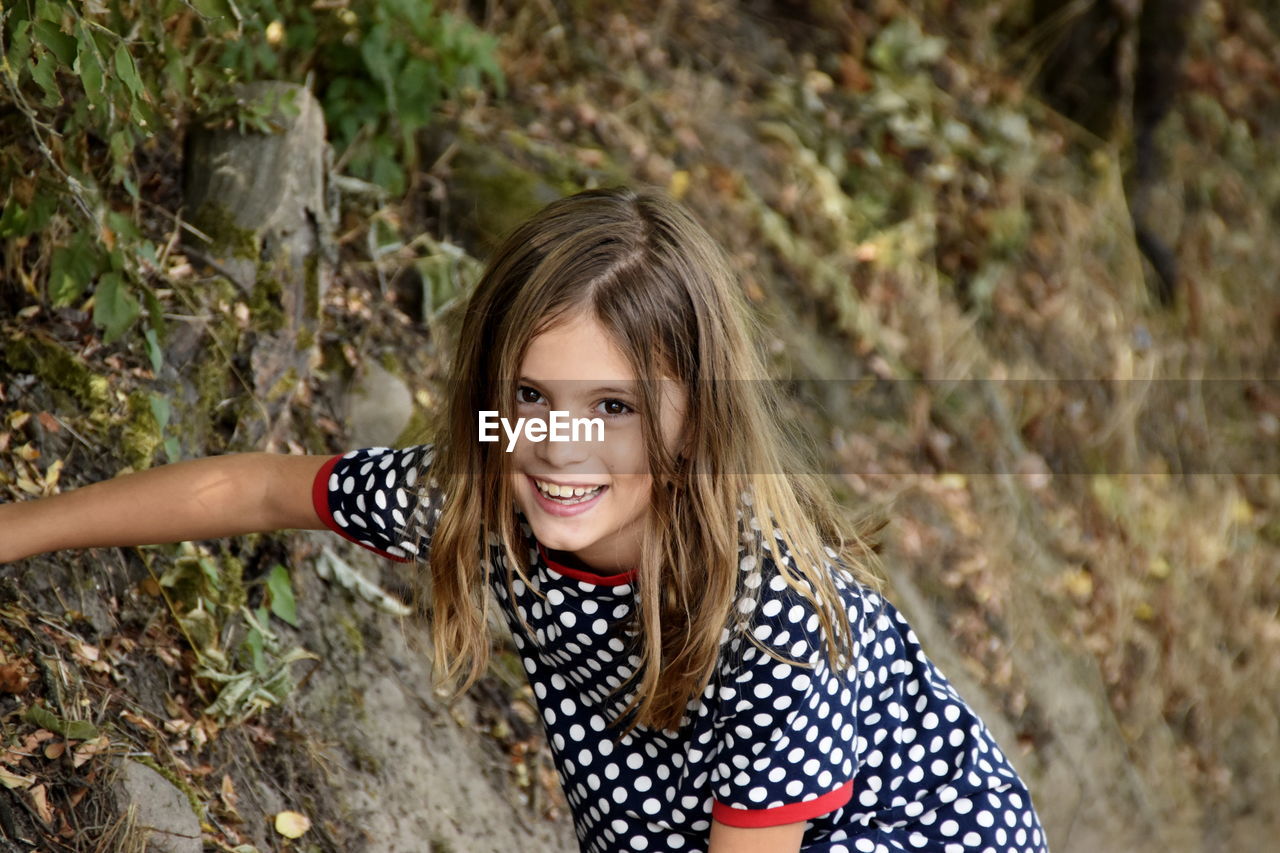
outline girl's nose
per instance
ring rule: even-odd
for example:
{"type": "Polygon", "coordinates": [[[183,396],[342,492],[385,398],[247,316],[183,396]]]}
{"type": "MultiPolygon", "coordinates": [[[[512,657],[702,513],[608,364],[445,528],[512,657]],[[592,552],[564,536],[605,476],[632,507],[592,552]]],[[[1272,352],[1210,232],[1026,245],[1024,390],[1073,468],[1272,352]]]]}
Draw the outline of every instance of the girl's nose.
{"type": "MultiPolygon", "coordinates": [[[[591,458],[594,445],[599,442],[565,440],[561,441],[549,439],[533,443],[534,453],[537,458],[551,468],[566,468],[573,465],[579,465],[591,458]]],[[[578,470],[574,473],[596,473],[578,470]]]]}

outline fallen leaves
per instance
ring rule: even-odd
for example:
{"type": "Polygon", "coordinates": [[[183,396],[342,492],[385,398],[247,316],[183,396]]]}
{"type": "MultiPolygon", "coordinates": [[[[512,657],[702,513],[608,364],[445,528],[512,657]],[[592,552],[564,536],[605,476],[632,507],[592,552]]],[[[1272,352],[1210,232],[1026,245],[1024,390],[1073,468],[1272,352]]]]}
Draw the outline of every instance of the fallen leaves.
{"type": "Polygon", "coordinates": [[[287,838],[294,839],[299,838],[311,828],[311,821],[306,815],[293,811],[282,811],[276,815],[274,825],[277,833],[287,838]]]}
{"type": "Polygon", "coordinates": [[[49,731],[63,736],[70,740],[89,740],[97,738],[99,734],[97,727],[85,720],[71,720],[62,718],[40,705],[32,705],[26,711],[24,715],[28,721],[49,731]]]}
{"type": "Polygon", "coordinates": [[[9,454],[13,469],[12,474],[0,473],[0,485],[8,484],[16,488],[11,490],[13,498],[45,497],[58,493],[58,485],[64,465],[63,460],[55,458],[42,473],[37,463],[42,454],[37,445],[39,430],[35,430],[36,437],[32,438],[29,431],[37,425],[47,432],[57,433],[62,430],[61,424],[55,416],[48,412],[42,411],[34,415],[30,412],[18,410],[12,412],[0,422],[4,429],[0,433],[0,451],[9,454]]]}
{"type": "Polygon", "coordinates": [[[47,788],[45,784],[38,784],[29,789],[30,798],[33,806],[41,820],[47,825],[52,825],[54,821],[54,817],[52,809],[48,801],[47,788]]]}
{"type": "Polygon", "coordinates": [[[0,784],[11,789],[23,789],[28,788],[35,783],[36,779],[32,776],[26,776],[15,773],[0,765],[0,784]]]}
{"type": "Polygon", "coordinates": [[[0,647],[0,693],[23,694],[35,679],[35,667],[25,658],[10,659],[0,647]]]}

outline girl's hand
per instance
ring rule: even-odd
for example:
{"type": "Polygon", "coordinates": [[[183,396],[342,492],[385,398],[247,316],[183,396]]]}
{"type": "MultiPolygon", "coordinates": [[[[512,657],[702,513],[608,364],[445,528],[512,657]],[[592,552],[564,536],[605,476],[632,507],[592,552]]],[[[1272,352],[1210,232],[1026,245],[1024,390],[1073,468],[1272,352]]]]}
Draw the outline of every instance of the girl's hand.
{"type": "Polygon", "coordinates": [[[800,850],[807,821],[767,827],[753,828],[734,827],[712,820],[708,853],[796,853],[800,850]]]}
{"type": "Polygon", "coordinates": [[[57,549],[170,543],[292,528],[319,529],[324,528],[313,508],[311,494],[313,480],[328,457],[251,453],[210,457],[159,467],[98,483],[49,498],[0,505],[0,564],[57,549]]]}

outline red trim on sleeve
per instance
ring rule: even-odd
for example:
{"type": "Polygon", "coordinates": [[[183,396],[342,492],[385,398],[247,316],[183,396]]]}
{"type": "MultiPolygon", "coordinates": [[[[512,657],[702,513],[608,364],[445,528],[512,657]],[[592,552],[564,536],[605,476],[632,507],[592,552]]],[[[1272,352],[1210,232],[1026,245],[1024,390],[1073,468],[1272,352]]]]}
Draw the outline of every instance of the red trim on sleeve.
{"type": "Polygon", "coordinates": [[[565,566],[553,560],[539,541],[538,548],[548,567],[557,573],[582,582],[605,586],[618,586],[633,582],[635,575],[635,569],[612,575],[604,575],[565,566]]]}
{"type": "Polygon", "coordinates": [[[717,801],[713,802],[712,817],[721,823],[730,826],[748,828],[759,828],[798,822],[837,810],[849,802],[852,796],[853,784],[851,780],[844,785],[815,799],[766,809],[746,809],[728,806],[717,801]]]}
{"type": "Polygon", "coordinates": [[[369,545],[355,538],[339,525],[333,517],[329,504],[329,490],[328,481],[343,454],[339,454],[327,461],[318,472],[314,481],[312,490],[313,506],[318,518],[330,529],[344,538],[361,546],[389,560],[405,563],[412,562],[412,558],[398,557],[378,548],[369,545]]]}

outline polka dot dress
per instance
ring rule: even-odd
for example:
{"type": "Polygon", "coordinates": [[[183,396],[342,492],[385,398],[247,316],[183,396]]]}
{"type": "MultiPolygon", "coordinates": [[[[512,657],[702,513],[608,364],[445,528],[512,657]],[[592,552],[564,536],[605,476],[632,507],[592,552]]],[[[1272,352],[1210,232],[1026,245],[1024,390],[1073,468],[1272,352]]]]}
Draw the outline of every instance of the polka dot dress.
{"type": "MultiPolygon", "coordinates": [[[[807,599],[785,581],[777,568],[791,559],[780,539],[768,543],[766,558],[742,557],[737,619],[722,632],[720,662],[703,695],[690,702],[677,732],[610,727],[631,695],[621,688],[638,663],[627,624],[636,604],[632,573],[601,577],[551,561],[520,517],[528,552],[527,583],[516,578],[508,588],[502,550],[490,544],[495,571],[493,586],[531,683],[583,851],[706,850],[712,820],[745,828],[807,821],[802,851],[854,851],[1048,851],[1047,842],[1025,786],[982,722],[925,655],[914,632],[889,601],[860,585],[844,567],[830,567],[856,638],[852,665],[840,672],[829,667],[817,613],[807,599]]],[[[424,488],[433,449],[421,445],[398,451],[375,447],[331,459],[316,478],[316,510],[333,530],[393,560],[426,559],[440,494],[424,488]]]]}

